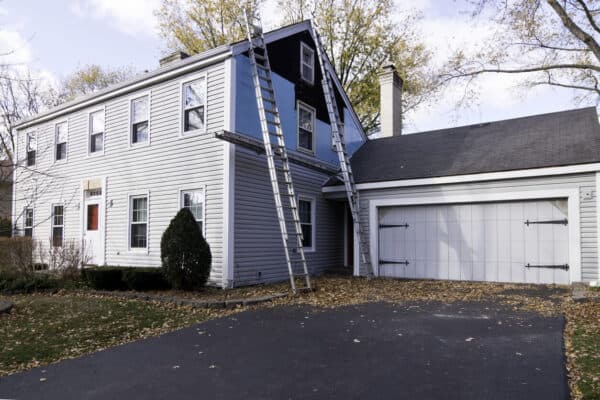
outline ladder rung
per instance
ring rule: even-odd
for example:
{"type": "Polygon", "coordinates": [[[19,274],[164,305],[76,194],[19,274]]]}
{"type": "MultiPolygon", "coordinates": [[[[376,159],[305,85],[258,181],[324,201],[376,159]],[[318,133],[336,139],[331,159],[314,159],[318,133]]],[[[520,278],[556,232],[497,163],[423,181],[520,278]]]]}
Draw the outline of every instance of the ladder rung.
{"type": "Polygon", "coordinates": [[[263,86],[261,84],[260,89],[271,93],[274,93],[274,91],[271,87],[263,86]]]}

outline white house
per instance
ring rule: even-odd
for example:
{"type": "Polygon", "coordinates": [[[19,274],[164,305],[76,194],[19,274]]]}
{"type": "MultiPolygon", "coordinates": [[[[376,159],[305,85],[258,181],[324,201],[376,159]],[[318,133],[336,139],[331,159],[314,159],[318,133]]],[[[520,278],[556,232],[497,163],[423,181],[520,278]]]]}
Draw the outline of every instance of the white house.
{"type": "MultiPolygon", "coordinates": [[[[84,244],[91,265],[160,266],[160,237],[180,207],[191,208],[214,254],[210,282],[221,288],[287,279],[287,270],[261,138],[261,132],[246,42],[239,42],[189,57],[180,52],[166,59],[157,70],[25,120],[17,126],[19,167],[14,175],[13,220],[19,231],[53,247],[69,240],[84,244]]],[[[584,109],[410,135],[401,135],[401,81],[390,66],[381,76],[381,138],[368,141],[339,81],[335,80],[337,106],[343,111],[344,136],[361,199],[362,224],[369,228],[371,264],[376,276],[547,283],[564,283],[599,280],[597,190],[600,180],[600,126],[594,109],[584,109]]],[[[310,271],[317,274],[332,266],[353,265],[355,275],[365,274],[365,266],[360,264],[343,187],[337,179],[338,159],[332,147],[330,126],[309,21],[265,33],[274,78],[275,92],[298,199],[304,235],[303,242],[310,271]]]]}

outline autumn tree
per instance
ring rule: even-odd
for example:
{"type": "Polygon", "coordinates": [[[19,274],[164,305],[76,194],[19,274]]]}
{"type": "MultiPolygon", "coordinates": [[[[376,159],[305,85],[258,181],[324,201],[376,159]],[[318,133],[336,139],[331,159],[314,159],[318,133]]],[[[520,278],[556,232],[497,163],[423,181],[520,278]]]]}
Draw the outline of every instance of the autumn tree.
{"type": "Polygon", "coordinates": [[[62,80],[56,88],[52,88],[45,93],[45,102],[47,106],[55,106],[74,99],[80,96],[90,94],[113,85],[124,81],[133,77],[135,73],[133,69],[128,67],[112,68],[103,67],[92,64],[83,67],[75,71],[62,80]]]}
{"type": "Polygon", "coordinates": [[[173,49],[182,49],[191,54],[195,54],[222,45],[243,39],[246,34],[242,10],[245,9],[250,16],[257,10],[262,0],[162,0],[161,6],[156,12],[159,22],[160,33],[166,40],[169,47],[173,49]]]}
{"type": "Polygon", "coordinates": [[[474,54],[466,54],[462,51],[457,51],[447,65],[442,76],[443,81],[457,81],[467,85],[483,74],[507,74],[521,76],[526,87],[547,86],[572,89],[576,102],[600,101],[600,23],[598,19],[600,12],[600,0],[476,0],[472,11],[475,18],[491,21],[497,28],[491,40],[482,43],[482,48],[474,54]]]}
{"type": "MultiPolygon", "coordinates": [[[[434,98],[433,94],[439,89],[438,76],[429,66],[430,54],[420,40],[420,33],[416,27],[421,17],[413,12],[401,12],[395,9],[392,0],[327,0],[323,1],[305,0],[278,0],[278,9],[281,13],[280,26],[313,18],[322,37],[323,43],[337,73],[367,133],[375,130],[379,123],[379,93],[378,74],[383,64],[388,61],[393,62],[402,75],[405,93],[403,100],[404,111],[409,112],[434,98]]],[[[172,49],[183,49],[193,54],[220,45],[241,39],[245,36],[241,7],[256,10],[261,0],[252,0],[240,2],[232,0],[164,0],[158,16],[162,34],[172,49]]]]}

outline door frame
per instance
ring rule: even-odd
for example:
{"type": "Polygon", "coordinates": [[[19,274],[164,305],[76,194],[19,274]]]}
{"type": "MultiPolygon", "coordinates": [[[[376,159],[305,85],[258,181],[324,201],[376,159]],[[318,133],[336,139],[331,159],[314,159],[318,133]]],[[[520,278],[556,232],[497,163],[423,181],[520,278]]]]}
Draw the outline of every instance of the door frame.
{"type": "MultiPolygon", "coordinates": [[[[371,263],[374,275],[379,276],[379,253],[378,232],[379,226],[378,221],[379,207],[400,206],[433,205],[476,203],[507,201],[543,200],[548,199],[566,198],[568,202],[569,236],[569,279],[571,283],[581,281],[581,258],[580,235],[580,188],[566,188],[564,189],[536,190],[515,192],[499,192],[495,193],[483,192],[478,192],[471,194],[456,195],[434,194],[427,194],[422,197],[402,197],[368,200],[370,247],[371,263]]],[[[354,274],[359,275],[358,259],[355,257],[354,274]]],[[[355,249],[358,240],[355,236],[355,249]]]]}
{"type": "Polygon", "coordinates": [[[97,265],[106,265],[106,211],[107,207],[106,198],[106,177],[98,177],[96,178],[88,178],[82,179],[80,187],[80,204],[79,208],[80,212],[80,242],[83,247],[84,245],[84,239],[86,227],[86,216],[85,214],[87,210],[86,203],[85,191],[89,189],[86,188],[86,182],[96,179],[100,179],[101,183],[101,196],[96,200],[100,207],[99,213],[100,237],[100,245],[101,251],[99,256],[97,265]]]}

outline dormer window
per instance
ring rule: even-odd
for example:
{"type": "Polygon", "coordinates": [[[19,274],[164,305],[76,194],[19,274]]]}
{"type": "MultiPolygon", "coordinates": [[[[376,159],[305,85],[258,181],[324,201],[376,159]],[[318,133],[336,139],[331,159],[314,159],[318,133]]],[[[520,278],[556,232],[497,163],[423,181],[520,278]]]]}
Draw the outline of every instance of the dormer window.
{"type": "Polygon", "coordinates": [[[303,80],[310,84],[314,84],[314,69],[315,65],[314,61],[314,50],[307,45],[301,41],[300,52],[300,73],[302,80],[303,80]]]}

